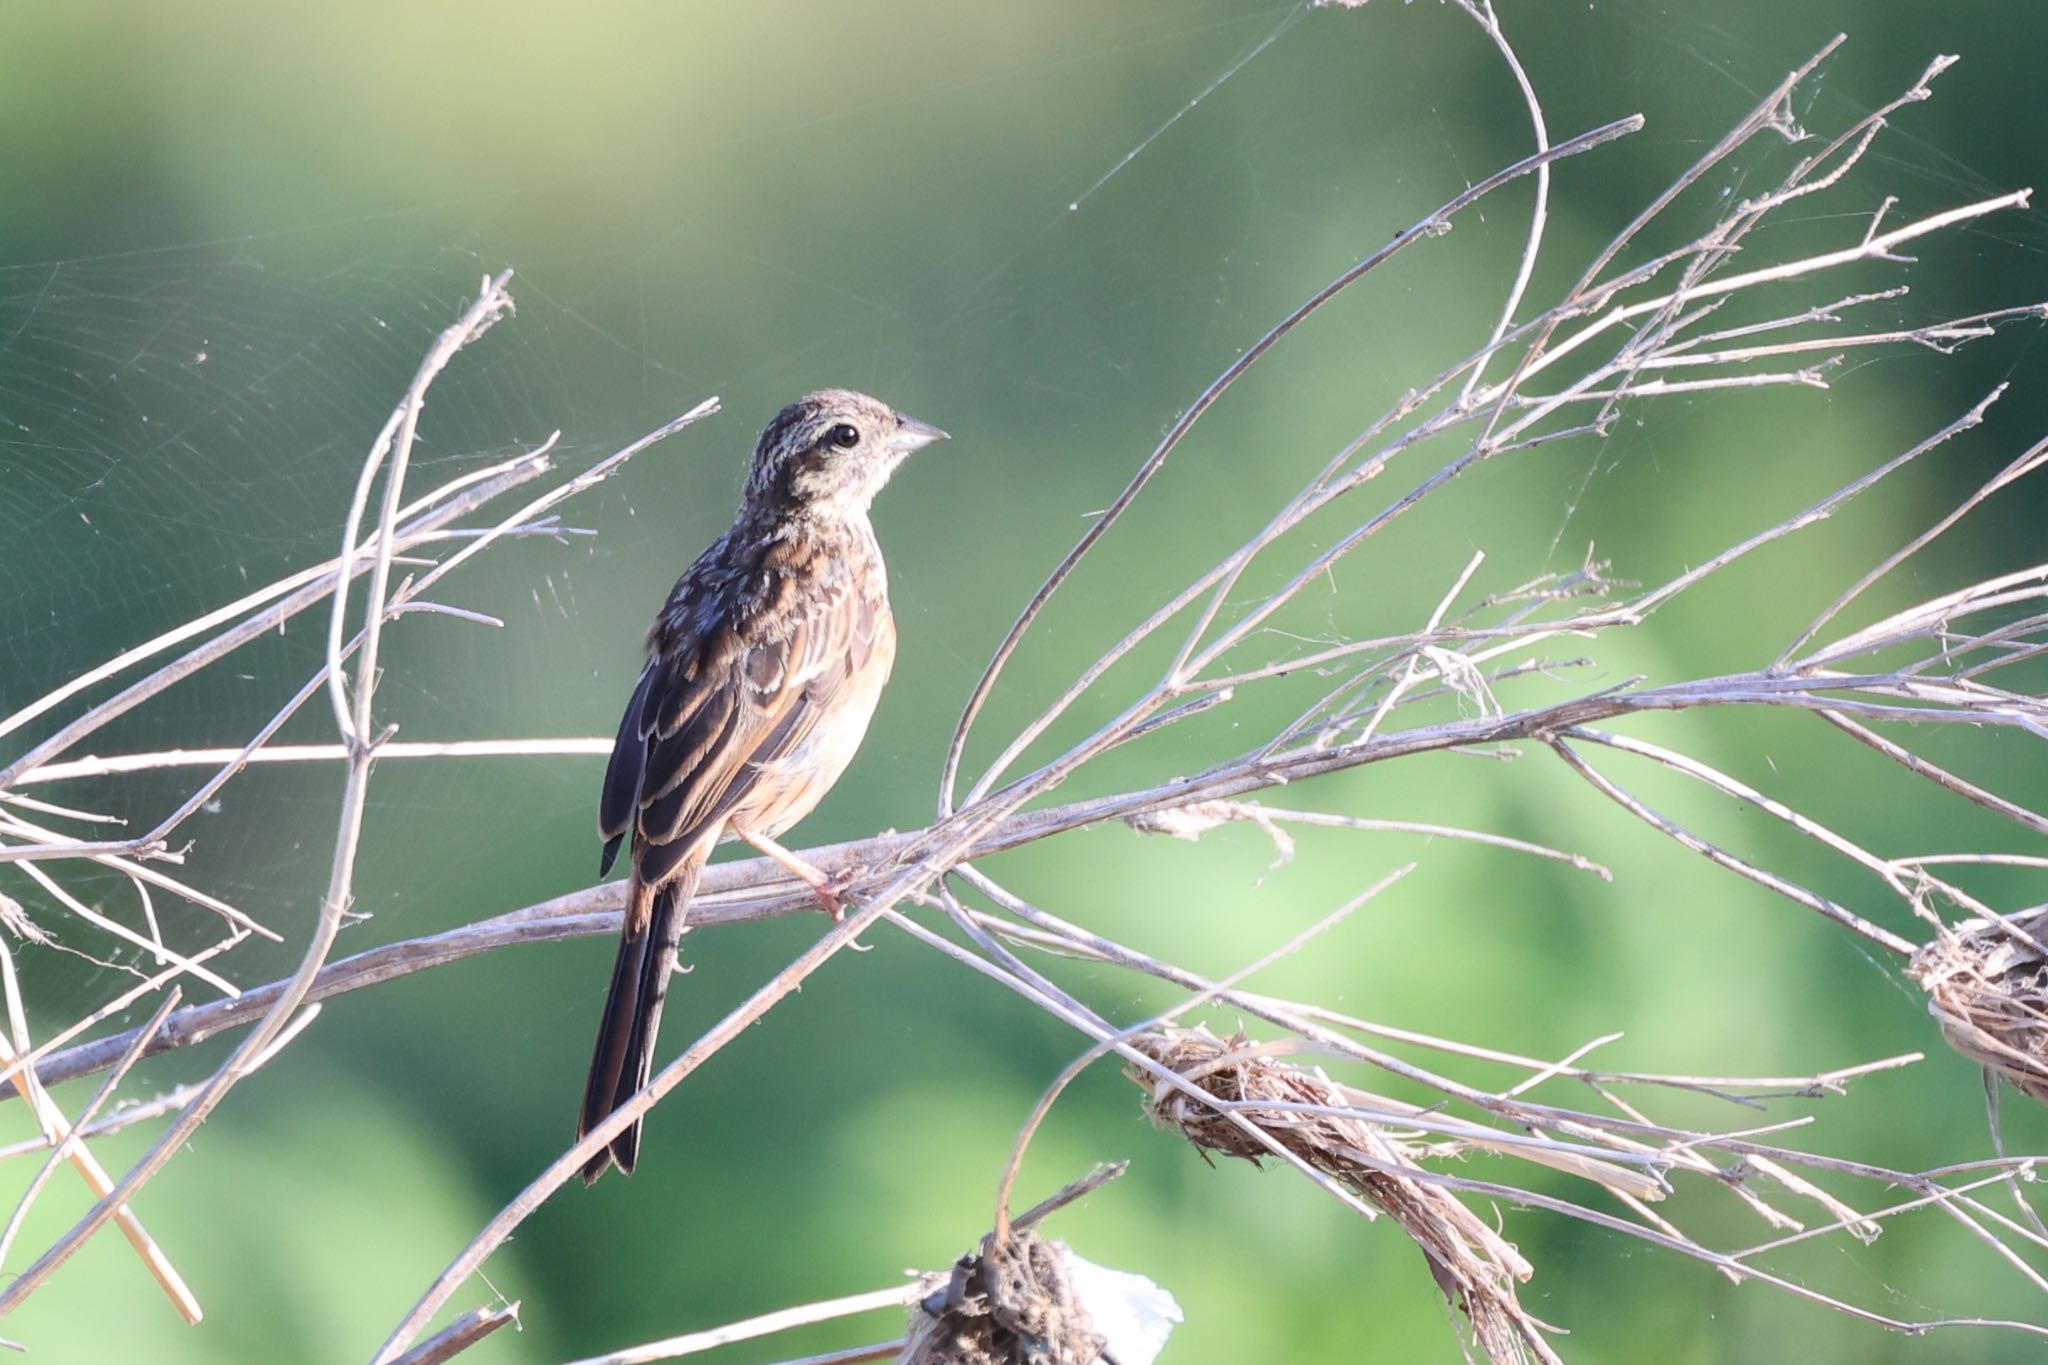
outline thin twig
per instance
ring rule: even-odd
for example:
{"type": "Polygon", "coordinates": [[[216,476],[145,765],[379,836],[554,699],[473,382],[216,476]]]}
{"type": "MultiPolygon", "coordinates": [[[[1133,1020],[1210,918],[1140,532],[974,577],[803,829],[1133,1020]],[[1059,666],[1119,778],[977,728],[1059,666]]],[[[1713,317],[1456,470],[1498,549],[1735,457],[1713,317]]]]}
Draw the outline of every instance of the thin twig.
{"type": "Polygon", "coordinates": [[[507,1325],[517,1323],[520,1307],[519,1301],[500,1306],[475,1309],[459,1318],[400,1359],[393,1365],[442,1365],[507,1325]]]}
{"type": "Polygon", "coordinates": [[[922,1276],[903,1285],[779,1310],[709,1330],[672,1337],[576,1361],[571,1365],[644,1365],[648,1362],[678,1358],[796,1328],[891,1308],[901,1310],[924,1299],[944,1281],[942,1276],[922,1276]]]}

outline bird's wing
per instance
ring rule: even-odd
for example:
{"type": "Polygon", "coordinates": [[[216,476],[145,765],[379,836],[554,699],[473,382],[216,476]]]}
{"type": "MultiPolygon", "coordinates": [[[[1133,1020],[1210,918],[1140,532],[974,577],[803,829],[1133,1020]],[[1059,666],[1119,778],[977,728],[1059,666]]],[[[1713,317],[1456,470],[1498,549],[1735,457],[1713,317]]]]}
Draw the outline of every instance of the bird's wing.
{"type": "Polygon", "coordinates": [[[640,731],[641,717],[657,674],[656,661],[651,659],[643,670],[621,720],[600,793],[598,829],[604,843],[598,876],[608,875],[631,824],[640,776],[645,763],[645,743],[640,731]]]}
{"type": "Polygon", "coordinates": [[[622,720],[600,802],[600,832],[607,841],[606,865],[630,833],[638,875],[647,884],[666,878],[703,834],[732,812],[776,761],[801,743],[871,664],[886,608],[851,575],[829,585],[812,564],[791,563],[785,554],[742,592],[720,593],[719,609],[693,613],[708,629],[679,631],[659,640],[622,720]]]}

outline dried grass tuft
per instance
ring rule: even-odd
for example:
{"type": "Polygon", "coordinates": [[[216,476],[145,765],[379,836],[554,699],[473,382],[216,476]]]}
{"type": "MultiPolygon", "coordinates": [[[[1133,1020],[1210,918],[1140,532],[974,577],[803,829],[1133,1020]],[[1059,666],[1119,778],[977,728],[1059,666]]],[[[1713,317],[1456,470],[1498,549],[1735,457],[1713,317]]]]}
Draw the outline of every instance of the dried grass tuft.
{"type": "MultiPolygon", "coordinates": [[[[1530,1278],[1534,1269],[1515,1247],[1426,1173],[1420,1159],[1458,1155],[1465,1145],[1452,1142],[1420,1143],[1377,1124],[1324,1112],[1356,1107],[1358,1095],[1315,1070],[1273,1059],[1240,1033],[1225,1041],[1204,1028],[1164,1028],[1132,1039],[1132,1047],[1224,1103],[1285,1106],[1265,1111],[1252,1107],[1234,1111],[1299,1159],[1347,1187],[1388,1216],[1419,1246],[1442,1293],[1468,1320],[1475,1343],[1491,1362],[1560,1362],[1543,1335],[1559,1330],[1534,1318],[1519,1303],[1516,1286],[1530,1278]]],[[[1228,1117],[1134,1065],[1125,1073],[1149,1093],[1148,1109],[1155,1123],[1180,1130],[1199,1149],[1255,1162],[1273,1153],[1228,1117]]]]}
{"type": "Polygon", "coordinates": [[[1913,956],[1907,972],[1929,995],[1928,1007],[1952,1048],[2039,1102],[2048,1103],[2048,907],[2038,907],[2010,917],[1972,919],[1944,929],[1913,956]]]}
{"type": "Polygon", "coordinates": [[[1092,1365],[1102,1358],[1107,1339],[1096,1330],[1071,1281],[1066,1247],[1018,1227],[999,1246],[993,1233],[978,1252],[960,1258],[948,1283],[912,1311],[912,1332],[901,1360],[906,1365],[1006,1365],[1019,1360],[1041,1365],[1092,1365]]]}

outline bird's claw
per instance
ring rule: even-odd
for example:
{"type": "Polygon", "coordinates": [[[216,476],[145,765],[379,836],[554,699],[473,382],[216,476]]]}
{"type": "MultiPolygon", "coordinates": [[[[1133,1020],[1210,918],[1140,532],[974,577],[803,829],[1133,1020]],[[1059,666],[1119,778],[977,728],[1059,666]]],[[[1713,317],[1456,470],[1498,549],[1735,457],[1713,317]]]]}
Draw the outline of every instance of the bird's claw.
{"type": "Polygon", "coordinates": [[[851,902],[848,895],[859,876],[860,868],[844,867],[828,875],[813,888],[822,908],[829,914],[835,924],[844,923],[847,908],[851,902]]]}
{"type": "MultiPolygon", "coordinates": [[[[850,901],[847,894],[865,869],[855,867],[843,867],[829,875],[814,888],[822,907],[831,917],[835,925],[843,924],[850,901]]],[[[869,952],[873,946],[854,940],[845,945],[852,951],[869,952]]]]}

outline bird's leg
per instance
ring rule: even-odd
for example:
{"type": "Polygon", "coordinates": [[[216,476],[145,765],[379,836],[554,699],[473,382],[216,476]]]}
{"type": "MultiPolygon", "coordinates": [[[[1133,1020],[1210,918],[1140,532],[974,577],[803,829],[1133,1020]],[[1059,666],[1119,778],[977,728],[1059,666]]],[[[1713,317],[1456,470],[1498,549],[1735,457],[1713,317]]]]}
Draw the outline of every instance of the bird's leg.
{"type": "Polygon", "coordinates": [[[828,874],[766,835],[735,823],[732,827],[734,833],[757,850],[775,861],[807,885],[836,924],[844,920],[846,903],[845,895],[853,876],[851,868],[835,874],[828,874]]]}

